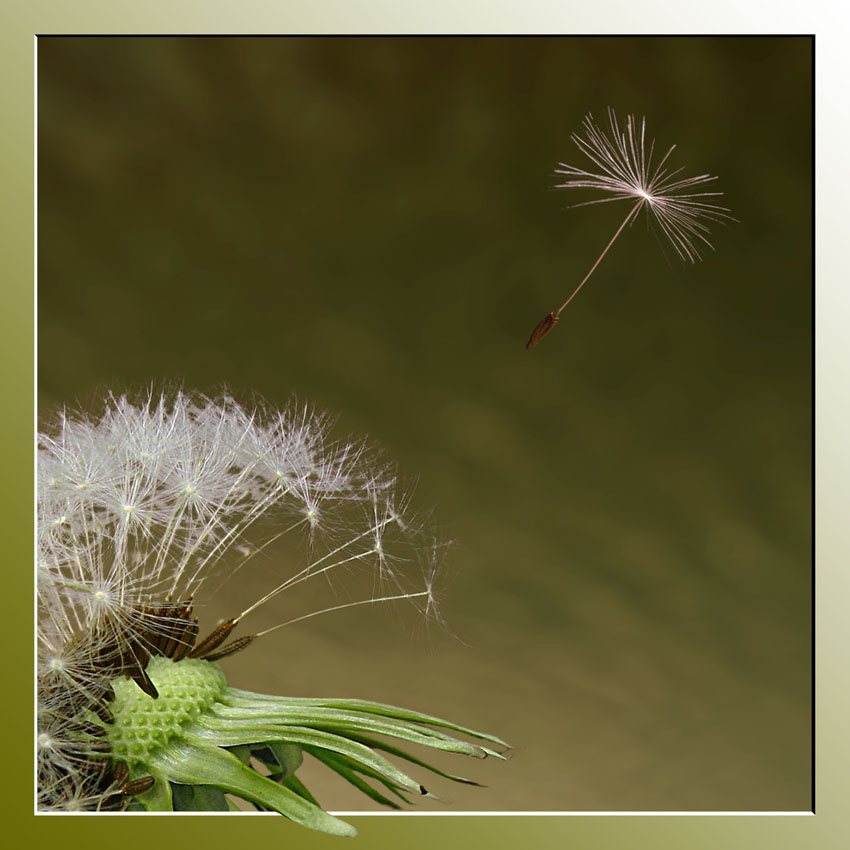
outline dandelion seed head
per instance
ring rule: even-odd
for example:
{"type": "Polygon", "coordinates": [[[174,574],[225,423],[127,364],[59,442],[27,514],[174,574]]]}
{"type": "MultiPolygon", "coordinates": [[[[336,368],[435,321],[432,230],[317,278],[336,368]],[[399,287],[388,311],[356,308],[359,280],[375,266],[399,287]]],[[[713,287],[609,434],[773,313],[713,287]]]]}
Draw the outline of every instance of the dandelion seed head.
{"type": "MultiPolygon", "coordinates": [[[[293,598],[302,584],[317,578],[333,582],[358,580],[371,600],[404,599],[431,618],[433,577],[418,566],[431,537],[423,518],[411,517],[394,469],[362,441],[331,437],[332,418],[296,402],[279,411],[260,402],[246,407],[229,396],[213,398],[182,392],[159,394],[150,389],[141,399],[109,395],[102,413],[94,418],[65,410],[39,437],[37,592],[38,596],[39,806],[46,809],[93,810],[107,804],[114,789],[101,756],[92,757],[100,741],[88,725],[110,698],[112,679],[124,670],[142,677],[151,646],[190,645],[194,638],[182,603],[210,597],[256,558],[272,566],[271,545],[286,534],[300,536],[306,562],[279,566],[266,594],[238,615],[237,621],[284,593],[293,598]]],[[[265,631],[309,618],[316,612],[295,617],[265,631]]]]}

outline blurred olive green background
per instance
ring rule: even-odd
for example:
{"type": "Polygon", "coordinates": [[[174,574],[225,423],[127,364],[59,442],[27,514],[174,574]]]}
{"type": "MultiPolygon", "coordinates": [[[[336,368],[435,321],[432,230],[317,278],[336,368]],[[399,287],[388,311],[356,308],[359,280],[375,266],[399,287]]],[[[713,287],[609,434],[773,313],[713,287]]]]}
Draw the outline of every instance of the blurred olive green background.
{"type": "MultiPolygon", "coordinates": [[[[445,802],[420,805],[433,810],[804,810],[810,808],[811,43],[808,39],[638,38],[447,39],[41,38],[38,42],[39,403],[45,412],[66,403],[93,407],[105,388],[133,388],[155,379],[183,380],[188,388],[253,390],[282,405],[293,391],[340,416],[340,433],[368,433],[419,479],[416,497],[457,540],[443,610],[459,640],[416,622],[403,611],[358,609],[297,624],[224,664],[234,685],[272,693],[356,696],[412,706],[502,735],[517,748],[510,763],[440,762],[487,784],[486,790],[426,782],[445,802]],[[576,197],[551,190],[558,161],[583,164],[570,138],[588,109],[601,118],[607,106],[647,116],[649,131],[689,174],[714,173],[739,224],[718,228],[706,263],[684,266],[641,220],[623,235],[549,337],[532,354],[522,349],[531,329],[582,278],[626,213],[618,204],[564,211],[576,197]]],[[[335,810],[375,808],[318,768],[304,776],[323,804],[335,810]]],[[[260,570],[238,590],[255,596],[270,584],[260,570]]],[[[229,597],[212,602],[210,618],[233,614],[229,597]]],[[[262,626],[288,617],[279,609],[262,626]]]]}

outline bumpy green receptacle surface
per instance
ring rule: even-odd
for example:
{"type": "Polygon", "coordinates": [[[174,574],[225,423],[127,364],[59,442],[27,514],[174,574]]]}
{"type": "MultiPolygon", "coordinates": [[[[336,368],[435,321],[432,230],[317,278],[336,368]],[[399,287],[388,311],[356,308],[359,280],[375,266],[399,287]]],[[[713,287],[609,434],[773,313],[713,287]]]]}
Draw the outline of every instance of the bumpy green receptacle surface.
{"type": "Polygon", "coordinates": [[[150,753],[166,746],[169,740],[220,697],[227,686],[225,676],[218,666],[208,661],[188,659],[175,662],[162,656],[151,659],[146,671],[160,693],[157,700],[143,692],[133,680],[123,677],[113,681],[114,698],[111,707],[115,723],[107,732],[114,759],[124,761],[129,765],[146,761],[150,753]]]}

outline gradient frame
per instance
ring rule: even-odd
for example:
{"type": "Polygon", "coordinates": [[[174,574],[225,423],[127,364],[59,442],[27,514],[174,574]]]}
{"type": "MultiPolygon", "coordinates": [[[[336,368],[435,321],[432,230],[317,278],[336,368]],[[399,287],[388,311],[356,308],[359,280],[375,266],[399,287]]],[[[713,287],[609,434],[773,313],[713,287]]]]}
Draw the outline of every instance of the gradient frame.
{"type": "MultiPolygon", "coordinates": [[[[403,844],[415,849],[436,842],[465,845],[560,847],[569,843],[582,847],[833,847],[844,846],[848,743],[845,718],[850,715],[850,691],[847,686],[848,652],[841,607],[850,582],[839,566],[846,560],[839,529],[847,482],[848,451],[844,437],[844,412],[850,409],[845,324],[850,298],[838,283],[847,264],[837,220],[840,184],[829,177],[840,168],[841,138],[850,127],[850,110],[841,92],[845,66],[838,40],[838,22],[810,8],[805,14],[761,0],[740,13],[731,0],[713,4],[710,31],[747,31],[756,20],[773,33],[827,33],[817,42],[818,101],[831,107],[818,115],[817,157],[818,267],[821,284],[816,301],[818,403],[817,438],[817,489],[821,518],[816,531],[819,555],[816,590],[816,750],[817,812],[816,816],[683,814],[505,815],[487,813],[479,816],[394,814],[354,818],[360,846],[381,848],[403,844]]],[[[34,388],[30,357],[34,355],[34,33],[357,33],[602,32],[609,21],[620,20],[624,28],[686,32],[702,28],[669,2],[628,9],[623,0],[593,4],[593,9],[569,9],[552,2],[526,2],[520,11],[484,2],[449,3],[441,0],[424,9],[405,9],[403,3],[324,0],[299,8],[287,3],[247,2],[238,11],[221,2],[172,4],[154,0],[141,9],[130,4],[93,0],[69,6],[55,0],[10,3],[4,7],[2,64],[9,94],[3,163],[7,195],[2,232],[9,295],[3,315],[4,363],[13,365],[6,382],[12,393],[2,425],[22,448],[15,451],[11,480],[27,482],[21,491],[32,495],[32,455],[22,449],[33,442],[34,388]]],[[[287,838],[291,834],[277,816],[216,820],[146,819],[144,829],[132,818],[35,818],[31,813],[31,785],[5,773],[16,835],[37,834],[40,842],[56,838],[75,847],[90,838],[92,829],[126,847],[147,846],[151,840],[186,841],[217,847],[235,841],[287,838]]],[[[32,563],[30,501],[7,492],[7,528],[14,529],[12,563],[32,563]]],[[[32,687],[30,656],[16,654],[5,679],[12,693],[32,687]]],[[[33,598],[29,570],[9,570],[11,598],[33,598]]],[[[11,741],[16,765],[31,765],[31,738],[23,728],[11,741]]],[[[31,630],[30,605],[16,604],[6,619],[8,631],[31,630]]],[[[3,711],[8,729],[28,726],[31,716],[7,700],[3,711]]],[[[329,847],[338,839],[298,829],[300,847],[329,847]]]]}

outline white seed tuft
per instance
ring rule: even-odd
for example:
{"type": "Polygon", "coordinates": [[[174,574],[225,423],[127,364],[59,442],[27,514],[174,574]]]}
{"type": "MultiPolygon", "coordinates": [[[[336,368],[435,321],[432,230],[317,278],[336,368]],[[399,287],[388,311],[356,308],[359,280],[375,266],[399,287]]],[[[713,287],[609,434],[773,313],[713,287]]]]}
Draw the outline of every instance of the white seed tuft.
{"type": "Polygon", "coordinates": [[[592,170],[561,163],[555,172],[566,179],[555,188],[570,189],[588,189],[602,192],[606,197],[572,205],[582,206],[620,200],[636,199],[645,204],[651,220],[655,221],[680,258],[693,263],[702,258],[700,251],[703,247],[711,248],[708,222],[734,221],[728,209],[705,199],[719,197],[723,192],[701,190],[707,184],[712,183],[718,178],[705,174],[689,177],[682,176],[682,168],[670,168],[668,161],[676,146],[672,146],[655,163],[655,140],[647,140],[645,117],[639,121],[632,115],[628,115],[623,126],[609,107],[607,133],[589,113],[583,121],[584,136],[573,133],[572,138],[577,147],[596,167],[592,170]]]}

